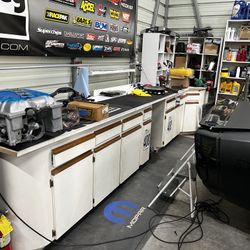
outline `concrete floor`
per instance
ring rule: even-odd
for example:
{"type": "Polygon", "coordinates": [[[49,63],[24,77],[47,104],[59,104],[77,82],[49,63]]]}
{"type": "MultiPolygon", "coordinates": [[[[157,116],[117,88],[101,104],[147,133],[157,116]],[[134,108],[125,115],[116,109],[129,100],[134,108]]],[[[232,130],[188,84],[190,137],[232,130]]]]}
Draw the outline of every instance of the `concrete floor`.
{"type": "MultiPolygon", "coordinates": [[[[153,154],[149,162],[117,189],[98,206],[94,209],[75,226],[60,239],[59,244],[87,244],[122,238],[140,233],[148,228],[148,221],[154,214],[151,210],[146,210],[132,230],[128,230],[125,226],[114,224],[104,218],[103,213],[104,208],[112,201],[121,200],[128,200],[134,202],[140,206],[146,207],[152,199],[157,193],[157,186],[164,177],[175,164],[176,162],[193,143],[193,139],[181,136],[179,136],[165,148],[161,150],[156,154],[153,154]]],[[[211,250],[223,249],[238,250],[250,250],[250,212],[236,206],[224,200],[220,205],[223,210],[230,216],[231,224],[227,225],[220,223],[207,215],[202,226],[204,230],[204,236],[202,240],[194,244],[184,245],[182,249],[187,250],[211,250]]],[[[76,249],[99,250],[136,250],[141,249],[146,250],[171,249],[177,249],[176,245],[165,244],[157,240],[148,233],[139,237],[125,241],[93,247],[64,247],[52,245],[46,247],[46,250],[76,249]]],[[[159,199],[153,208],[159,211],[177,215],[184,215],[189,212],[188,201],[187,197],[179,192],[172,204],[159,199]]],[[[187,226],[187,222],[163,225],[155,230],[156,234],[162,239],[176,241],[187,226]]],[[[211,198],[218,200],[218,197],[215,197],[198,181],[198,188],[199,200],[204,200],[211,198]]],[[[193,239],[200,235],[195,233],[188,239],[193,239]]],[[[156,223],[161,221],[160,217],[156,223]]]]}

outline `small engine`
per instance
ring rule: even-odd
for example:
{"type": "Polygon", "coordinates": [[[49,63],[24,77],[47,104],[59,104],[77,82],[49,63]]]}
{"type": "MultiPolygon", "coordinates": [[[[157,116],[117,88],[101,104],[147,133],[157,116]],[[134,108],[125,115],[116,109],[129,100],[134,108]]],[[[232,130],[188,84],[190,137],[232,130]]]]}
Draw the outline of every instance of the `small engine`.
{"type": "Polygon", "coordinates": [[[10,146],[14,146],[17,144],[25,142],[38,140],[43,137],[46,132],[56,132],[63,129],[62,118],[62,104],[55,101],[54,98],[43,92],[26,89],[15,89],[11,90],[6,90],[0,91],[0,143],[8,144],[10,146]]]}

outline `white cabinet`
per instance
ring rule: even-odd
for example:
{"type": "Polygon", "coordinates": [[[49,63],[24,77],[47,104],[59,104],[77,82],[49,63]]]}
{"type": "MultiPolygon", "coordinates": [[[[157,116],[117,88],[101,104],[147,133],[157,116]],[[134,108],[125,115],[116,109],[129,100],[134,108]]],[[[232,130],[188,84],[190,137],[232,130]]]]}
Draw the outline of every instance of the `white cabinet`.
{"type": "Polygon", "coordinates": [[[53,185],[52,189],[54,210],[54,228],[56,232],[56,239],[60,238],[64,233],[68,230],[86,214],[93,208],[93,155],[91,150],[85,153],[59,167],[52,170],[52,175],[53,185]]]}
{"type": "Polygon", "coordinates": [[[139,169],[140,161],[141,137],[142,139],[142,126],[138,125],[138,126],[122,134],[121,155],[120,176],[120,183],[124,182],[129,176],[139,169]]]}
{"type": "Polygon", "coordinates": [[[117,137],[98,147],[94,150],[95,154],[94,171],[94,207],[98,204],[115,189],[119,186],[120,161],[121,138],[118,135],[117,137]]]}
{"type": "Polygon", "coordinates": [[[200,111],[200,107],[198,102],[186,102],[185,105],[183,121],[183,125],[182,132],[184,132],[189,133],[194,132],[197,130],[199,121],[198,116],[200,111]]]}

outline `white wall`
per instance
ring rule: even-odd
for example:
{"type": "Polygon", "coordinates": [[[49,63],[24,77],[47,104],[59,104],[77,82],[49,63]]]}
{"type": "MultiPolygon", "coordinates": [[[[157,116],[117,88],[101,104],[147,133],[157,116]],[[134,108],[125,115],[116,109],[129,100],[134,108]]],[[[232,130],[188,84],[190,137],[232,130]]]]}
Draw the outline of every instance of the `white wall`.
{"type": "MultiPolygon", "coordinates": [[[[198,2],[203,27],[207,26],[211,26],[213,28],[213,32],[214,36],[220,36],[224,37],[224,33],[226,25],[226,20],[230,19],[232,11],[234,0],[197,0],[198,2]]],[[[168,27],[180,32],[192,32],[193,27],[196,25],[195,18],[192,5],[192,0],[170,0],[169,11],[168,27]]]]}

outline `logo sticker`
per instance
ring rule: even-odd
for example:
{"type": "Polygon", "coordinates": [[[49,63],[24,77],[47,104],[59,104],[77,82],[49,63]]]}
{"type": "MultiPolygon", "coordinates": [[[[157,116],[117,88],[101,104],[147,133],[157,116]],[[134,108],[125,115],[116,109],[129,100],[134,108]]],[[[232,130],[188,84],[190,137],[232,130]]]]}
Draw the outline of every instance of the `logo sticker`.
{"type": "Polygon", "coordinates": [[[110,42],[110,37],[107,33],[105,36],[105,42],[108,43],[110,42]]]}
{"type": "Polygon", "coordinates": [[[76,0],[51,0],[49,1],[56,2],[66,5],[74,7],[76,7],[76,0]]]}
{"type": "Polygon", "coordinates": [[[96,39],[96,35],[91,33],[87,33],[86,38],[86,40],[93,41],[97,40],[96,39]]]}
{"type": "Polygon", "coordinates": [[[47,9],[45,13],[45,19],[51,21],[63,23],[69,23],[69,14],[61,12],[48,9],[47,9]]]}
{"type": "Polygon", "coordinates": [[[95,21],[94,29],[95,28],[97,30],[104,31],[108,31],[108,23],[100,21],[95,21]]]}
{"type": "Polygon", "coordinates": [[[127,40],[122,38],[119,38],[118,41],[118,43],[122,44],[126,44],[127,40]]]}
{"type": "Polygon", "coordinates": [[[81,10],[86,13],[86,12],[95,13],[95,3],[92,2],[88,0],[82,0],[80,7],[81,10]]]}
{"type": "Polygon", "coordinates": [[[134,6],[132,5],[133,3],[131,1],[127,0],[121,0],[120,4],[121,6],[121,7],[131,10],[133,10],[134,6]]]}
{"type": "MultiPolygon", "coordinates": [[[[29,29],[29,15],[28,0],[23,0],[19,1],[15,0],[16,1],[6,0],[1,0],[0,3],[0,18],[1,22],[0,29],[0,38],[8,39],[25,40],[30,40],[29,29]],[[9,25],[11,24],[15,24],[17,23],[19,25],[9,25]]],[[[18,44],[14,43],[12,44],[16,45],[18,44]]],[[[15,47],[17,46],[13,46],[13,48],[15,47]]],[[[7,43],[2,43],[5,44],[7,43]]]]}
{"type": "Polygon", "coordinates": [[[117,43],[118,41],[118,37],[111,37],[111,43],[117,43]]]}
{"type": "Polygon", "coordinates": [[[110,222],[121,225],[126,225],[127,228],[132,229],[133,226],[137,223],[139,219],[143,214],[146,209],[147,208],[141,207],[141,208],[136,204],[133,203],[129,201],[115,201],[106,206],[104,210],[104,215],[110,222]]]}
{"type": "Polygon", "coordinates": [[[58,48],[64,48],[65,44],[60,42],[57,40],[47,40],[45,44],[45,48],[53,48],[51,47],[58,48]]]}
{"type": "Polygon", "coordinates": [[[113,47],[111,46],[104,46],[104,52],[112,52],[113,47]]]}
{"type": "Polygon", "coordinates": [[[91,28],[90,27],[92,26],[92,19],[87,18],[80,16],[75,16],[72,22],[74,25],[82,26],[91,28]]]}
{"type": "Polygon", "coordinates": [[[62,31],[61,31],[54,29],[50,29],[38,27],[37,29],[37,33],[43,33],[41,34],[51,35],[60,36],[62,35],[62,31]]]}
{"type": "Polygon", "coordinates": [[[98,4],[97,9],[97,15],[100,16],[106,17],[107,11],[107,7],[103,6],[102,4],[98,4]]]}
{"type": "Polygon", "coordinates": [[[66,46],[68,49],[73,50],[81,50],[82,48],[82,44],[78,43],[67,43],[66,46]]]}
{"type": "Polygon", "coordinates": [[[69,31],[68,33],[68,31],[64,31],[64,36],[67,37],[71,38],[84,39],[85,38],[85,34],[83,33],[73,32],[69,31]]]}
{"type": "Polygon", "coordinates": [[[110,4],[111,2],[112,4],[117,6],[119,4],[120,0],[109,0],[110,4]]]}
{"type": "Polygon", "coordinates": [[[122,21],[128,23],[130,22],[130,13],[126,12],[122,12],[122,21]]]}
{"type": "Polygon", "coordinates": [[[119,26],[115,24],[111,23],[110,26],[110,31],[113,33],[118,33],[119,31],[119,26]]]}
{"type": "Polygon", "coordinates": [[[131,50],[128,48],[121,48],[121,52],[129,52],[131,50]]]}
{"type": "Polygon", "coordinates": [[[105,38],[105,35],[98,35],[97,40],[98,41],[104,42],[105,38]]]}
{"type": "Polygon", "coordinates": [[[85,43],[83,47],[84,51],[87,52],[91,51],[92,47],[93,46],[89,43],[85,43]]]}
{"type": "Polygon", "coordinates": [[[129,33],[130,31],[128,27],[124,26],[121,28],[121,31],[125,33],[129,33]]]}
{"type": "Polygon", "coordinates": [[[113,47],[113,51],[116,52],[120,52],[121,51],[121,47],[113,47]]]}
{"type": "Polygon", "coordinates": [[[127,44],[130,45],[134,44],[133,43],[133,42],[130,38],[128,41],[127,39],[127,44]]]}
{"type": "Polygon", "coordinates": [[[119,20],[120,16],[120,11],[118,11],[114,9],[110,8],[110,17],[113,19],[119,20]]]}
{"type": "Polygon", "coordinates": [[[93,46],[92,50],[96,52],[102,52],[104,50],[104,46],[100,45],[93,45],[93,46]]]}

